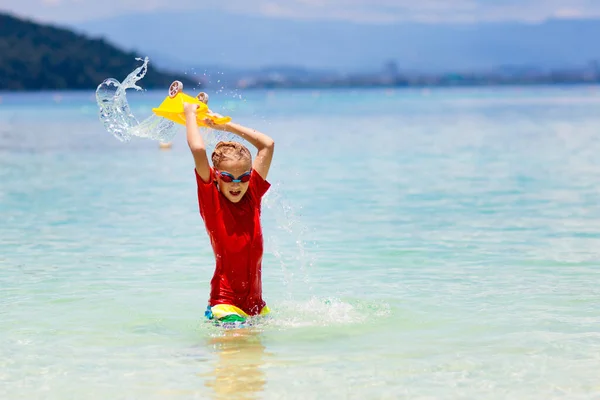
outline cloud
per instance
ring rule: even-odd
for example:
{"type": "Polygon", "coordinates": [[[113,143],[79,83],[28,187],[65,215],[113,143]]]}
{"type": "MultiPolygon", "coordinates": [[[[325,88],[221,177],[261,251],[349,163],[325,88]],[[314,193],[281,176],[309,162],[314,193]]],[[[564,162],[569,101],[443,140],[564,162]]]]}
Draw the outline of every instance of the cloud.
{"type": "Polygon", "coordinates": [[[345,20],[357,22],[373,23],[403,21],[415,21],[425,19],[438,19],[442,16],[450,16],[454,14],[465,14],[475,9],[477,0],[422,0],[418,3],[413,0],[299,0],[278,1],[266,0],[252,3],[230,0],[226,8],[232,12],[267,16],[280,18],[345,20]]]}
{"type": "Polygon", "coordinates": [[[538,22],[553,18],[591,18],[600,17],[600,0],[569,0],[568,7],[565,7],[565,0],[416,0],[289,0],[285,1],[267,0],[260,0],[252,2],[236,0],[229,0],[223,7],[232,12],[281,18],[348,20],[358,22],[373,23],[409,21],[437,23],[442,22],[473,22],[518,21],[538,22]]]}
{"type": "Polygon", "coordinates": [[[567,8],[562,8],[555,11],[555,17],[560,18],[580,18],[585,17],[585,13],[580,10],[581,9],[567,8]]]}
{"type": "Polygon", "coordinates": [[[276,18],[344,20],[365,23],[386,23],[402,21],[410,21],[436,23],[447,22],[524,21],[536,22],[552,18],[585,18],[600,17],[600,0],[569,0],[567,5],[565,0],[379,0],[206,0],[179,0],[175,2],[167,0],[11,0],[2,0],[4,10],[39,20],[64,23],[82,21],[125,14],[163,10],[184,10],[197,11],[203,9],[212,9],[247,15],[258,15],[276,18]]]}

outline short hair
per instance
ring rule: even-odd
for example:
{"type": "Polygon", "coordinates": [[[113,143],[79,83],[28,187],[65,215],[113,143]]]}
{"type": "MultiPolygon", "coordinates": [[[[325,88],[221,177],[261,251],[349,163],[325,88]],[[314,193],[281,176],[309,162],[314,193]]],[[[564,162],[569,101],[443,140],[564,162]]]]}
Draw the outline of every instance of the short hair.
{"type": "Polygon", "coordinates": [[[211,157],[211,159],[214,167],[217,168],[222,161],[227,159],[234,160],[241,160],[246,159],[250,161],[252,160],[251,154],[247,147],[238,142],[232,141],[221,141],[217,143],[211,157]]]}

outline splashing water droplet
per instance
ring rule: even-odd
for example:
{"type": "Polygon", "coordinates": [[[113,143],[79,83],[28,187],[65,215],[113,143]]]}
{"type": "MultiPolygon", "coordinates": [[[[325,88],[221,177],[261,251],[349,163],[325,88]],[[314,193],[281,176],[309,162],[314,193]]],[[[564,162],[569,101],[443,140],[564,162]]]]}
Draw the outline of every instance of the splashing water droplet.
{"type": "Polygon", "coordinates": [[[156,140],[165,143],[170,142],[176,134],[177,128],[175,123],[166,119],[153,115],[140,122],[134,116],[127,101],[126,94],[127,89],[143,90],[135,83],[145,77],[149,60],[147,56],[145,59],[136,58],[136,60],[143,61],[142,65],[129,74],[122,83],[113,78],[105,79],[96,89],[96,99],[99,109],[99,117],[106,130],[119,140],[125,142],[129,141],[134,136],[156,140]]]}

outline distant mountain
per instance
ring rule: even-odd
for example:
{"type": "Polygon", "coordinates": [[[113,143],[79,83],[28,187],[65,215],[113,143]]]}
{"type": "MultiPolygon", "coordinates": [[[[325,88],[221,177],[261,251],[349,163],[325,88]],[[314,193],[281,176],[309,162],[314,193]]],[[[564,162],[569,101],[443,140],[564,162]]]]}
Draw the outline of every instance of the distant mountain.
{"type": "Polygon", "coordinates": [[[83,32],[104,37],[125,47],[143,52],[151,57],[156,54],[161,66],[179,69],[207,65],[219,65],[223,67],[256,68],[272,65],[295,65],[310,68],[336,69],[341,72],[351,72],[380,69],[388,60],[396,60],[401,71],[437,72],[488,69],[503,65],[526,66],[545,68],[566,67],[585,64],[594,59],[600,59],[600,20],[552,20],[538,24],[516,23],[446,24],[403,23],[380,25],[335,21],[290,20],[253,16],[244,16],[215,11],[191,12],[165,12],[161,11],[86,22],[73,27],[83,32]]]}
{"type": "MultiPolygon", "coordinates": [[[[135,60],[138,54],[121,50],[101,39],[89,39],[66,29],[46,25],[42,25],[0,13],[0,90],[80,89],[94,89],[105,79],[110,77],[122,80],[141,63],[135,60]]],[[[146,88],[158,87],[167,88],[172,81],[181,77],[160,72],[155,67],[149,67],[147,74],[141,83],[146,88]]]]}

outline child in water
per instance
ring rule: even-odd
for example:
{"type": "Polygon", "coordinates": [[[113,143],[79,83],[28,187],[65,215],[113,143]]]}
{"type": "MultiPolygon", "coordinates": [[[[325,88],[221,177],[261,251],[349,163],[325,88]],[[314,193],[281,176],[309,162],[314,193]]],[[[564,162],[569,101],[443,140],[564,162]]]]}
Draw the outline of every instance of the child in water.
{"type": "Polygon", "coordinates": [[[195,170],[199,207],[216,259],[216,268],[212,279],[209,304],[205,314],[208,318],[227,323],[243,322],[250,316],[267,314],[269,310],[262,298],[261,266],[263,253],[263,239],[260,218],[262,198],[271,185],[266,181],[274,150],[274,141],[264,133],[230,122],[219,126],[208,119],[204,121],[207,126],[217,130],[230,132],[250,142],[258,151],[253,163],[249,149],[237,142],[218,142],[211,157],[213,168],[209,165],[205,144],[196,124],[196,115],[197,105],[186,103],[184,107],[186,121],[187,141],[195,162],[195,170]]]}

